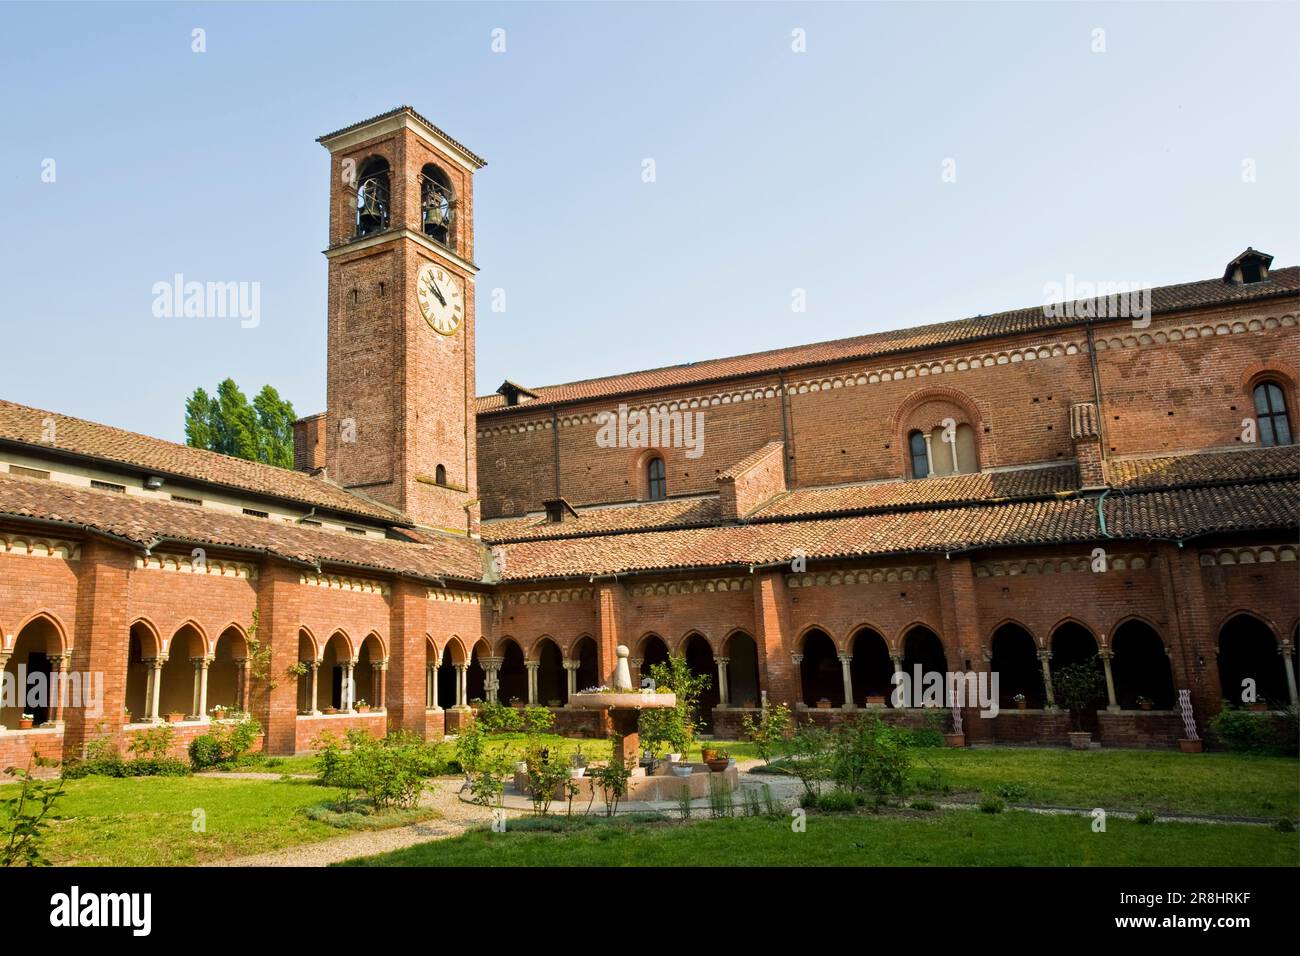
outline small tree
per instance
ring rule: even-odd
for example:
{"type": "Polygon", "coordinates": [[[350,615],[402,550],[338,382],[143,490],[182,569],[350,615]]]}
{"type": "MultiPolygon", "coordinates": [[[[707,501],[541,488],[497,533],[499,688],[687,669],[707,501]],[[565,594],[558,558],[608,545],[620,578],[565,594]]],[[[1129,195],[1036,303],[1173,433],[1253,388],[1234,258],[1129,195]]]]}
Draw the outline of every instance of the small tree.
{"type": "Polygon", "coordinates": [[[748,715],[742,717],[742,727],[745,733],[754,744],[759,755],[765,764],[770,764],[770,760],[780,742],[784,740],[790,724],[790,710],[785,704],[775,704],[764,709],[758,722],[748,715]]]}
{"type": "Polygon", "coordinates": [[[691,747],[699,721],[700,696],[711,684],[710,676],[693,674],[684,657],[672,656],[667,662],[652,665],[651,674],[657,688],[671,690],[677,701],[673,708],[649,708],[641,711],[639,731],[653,752],[659,743],[665,743],[676,752],[686,754],[691,747]]]}
{"type": "Polygon", "coordinates": [[[10,767],[4,772],[20,781],[18,794],[0,802],[0,867],[50,865],[42,851],[42,842],[49,824],[46,818],[52,813],[55,803],[64,793],[65,779],[62,774],[54,781],[36,779],[32,773],[33,767],[49,766],[55,763],[33,752],[26,769],[10,767]]]}
{"type": "Polygon", "coordinates": [[[1052,674],[1056,698],[1069,710],[1074,731],[1083,731],[1083,714],[1102,700],[1105,693],[1105,680],[1098,657],[1094,656],[1063,667],[1052,674]]]}
{"type": "Polygon", "coordinates": [[[820,792],[820,781],[829,776],[830,761],[829,756],[830,733],[810,720],[802,724],[796,724],[794,734],[783,742],[786,762],[791,773],[800,781],[809,797],[817,797],[820,792]]]}

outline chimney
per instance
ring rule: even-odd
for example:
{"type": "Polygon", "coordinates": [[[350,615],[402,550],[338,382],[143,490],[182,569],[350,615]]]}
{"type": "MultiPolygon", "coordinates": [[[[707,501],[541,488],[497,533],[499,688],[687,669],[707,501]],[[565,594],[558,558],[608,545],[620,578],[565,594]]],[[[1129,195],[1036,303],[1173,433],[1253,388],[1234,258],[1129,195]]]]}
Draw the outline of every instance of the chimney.
{"type": "Polygon", "coordinates": [[[324,439],[325,413],[318,413],[293,422],[294,470],[312,473],[317,471],[325,466],[325,446],[324,439]]]}
{"type": "Polygon", "coordinates": [[[777,495],[786,492],[784,469],[784,444],[778,441],[767,444],[717,477],[722,520],[738,521],[777,495]]]}
{"type": "Polygon", "coordinates": [[[1101,452],[1100,420],[1095,403],[1087,402],[1070,405],[1070,430],[1076,457],[1080,490],[1093,490],[1107,487],[1101,452]]]}
{"type": "Polygon", "coordinates": [[[565,519],[566,513],[576,519],[579,515],[563,496],[543,501],[543,506],[545,510],[547,524],[555,524],[562,523],[565,519]]]}

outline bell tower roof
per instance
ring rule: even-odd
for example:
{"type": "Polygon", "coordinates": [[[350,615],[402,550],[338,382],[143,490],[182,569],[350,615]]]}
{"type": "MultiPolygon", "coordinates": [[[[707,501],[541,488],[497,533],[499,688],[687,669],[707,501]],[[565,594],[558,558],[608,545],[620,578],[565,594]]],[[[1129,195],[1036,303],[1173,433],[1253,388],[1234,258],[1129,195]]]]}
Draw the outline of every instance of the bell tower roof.
{"type": "Polygon", "coordinates": [[[472,171],[486,166],[487,161],[467,148],[409,106],[403,105],[386,112],[319,137],[317,141],[332,152],[347,148],[365,140],[388,133],[403,127],[409,128],[436,147],[455,158],[472,171]]]}

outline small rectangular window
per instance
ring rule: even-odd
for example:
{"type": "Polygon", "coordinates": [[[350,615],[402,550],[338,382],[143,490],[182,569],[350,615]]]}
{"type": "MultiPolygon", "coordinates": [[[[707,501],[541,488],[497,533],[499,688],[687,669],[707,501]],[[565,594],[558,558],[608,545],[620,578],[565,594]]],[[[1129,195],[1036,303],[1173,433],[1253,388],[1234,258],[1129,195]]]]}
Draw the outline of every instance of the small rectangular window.
{"type": "Polygon", "coordinates": [[[51,476],[50,471],[41,470],[18,465],[10,465],[9,470],[11,474],[17,475],[30,478],[45,480],[49,480],[51,476]]]}
{"type": "Polygon", "coordinates": [[[348,526],[350,527],[345,527],[345,530],[349,533],[357,535],[366,535],[366,530],[348,526]]]}
{"type": "Polygon", "coordinates": [[[175,494],[171,494],[170,500],[179,504],[194,506],[202,506],[203,504],[202,500],[175,494]]]}
{"type": "Polygon", "coordinates": [[[300,524],[317,527],[321,527],[322,523],[317,520],[303,518],[305,519],[301,519],[300,524]]]}
{"type": "Polygon", "coordinates": [[[262,518],[269,518],[269,513],[264,511],[254,510],[256,509],[243,508],[242,513],[247,516],[262,518]]]}
{"type": "Polygon", "coordinates": [[[125,486],[98,480],[90,480],[91,487],[95,489],[125,494],[126,490],[125,486]]]}

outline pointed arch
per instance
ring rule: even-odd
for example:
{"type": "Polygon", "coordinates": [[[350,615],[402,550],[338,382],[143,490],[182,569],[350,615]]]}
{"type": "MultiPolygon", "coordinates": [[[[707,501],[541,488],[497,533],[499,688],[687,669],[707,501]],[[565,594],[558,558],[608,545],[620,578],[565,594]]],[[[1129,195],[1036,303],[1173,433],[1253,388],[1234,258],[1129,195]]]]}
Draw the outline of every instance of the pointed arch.
{"type": "Polygon", "coordinates": [[[45,653],[52,655],[62,655],[72,650],[68,632],[56,614],[44,610],[33,613],[23,620],[12,633],[17,637],[35,624],[39,627],[43,624],[47,630],[45,636],[46,640],[45,653]]]}

